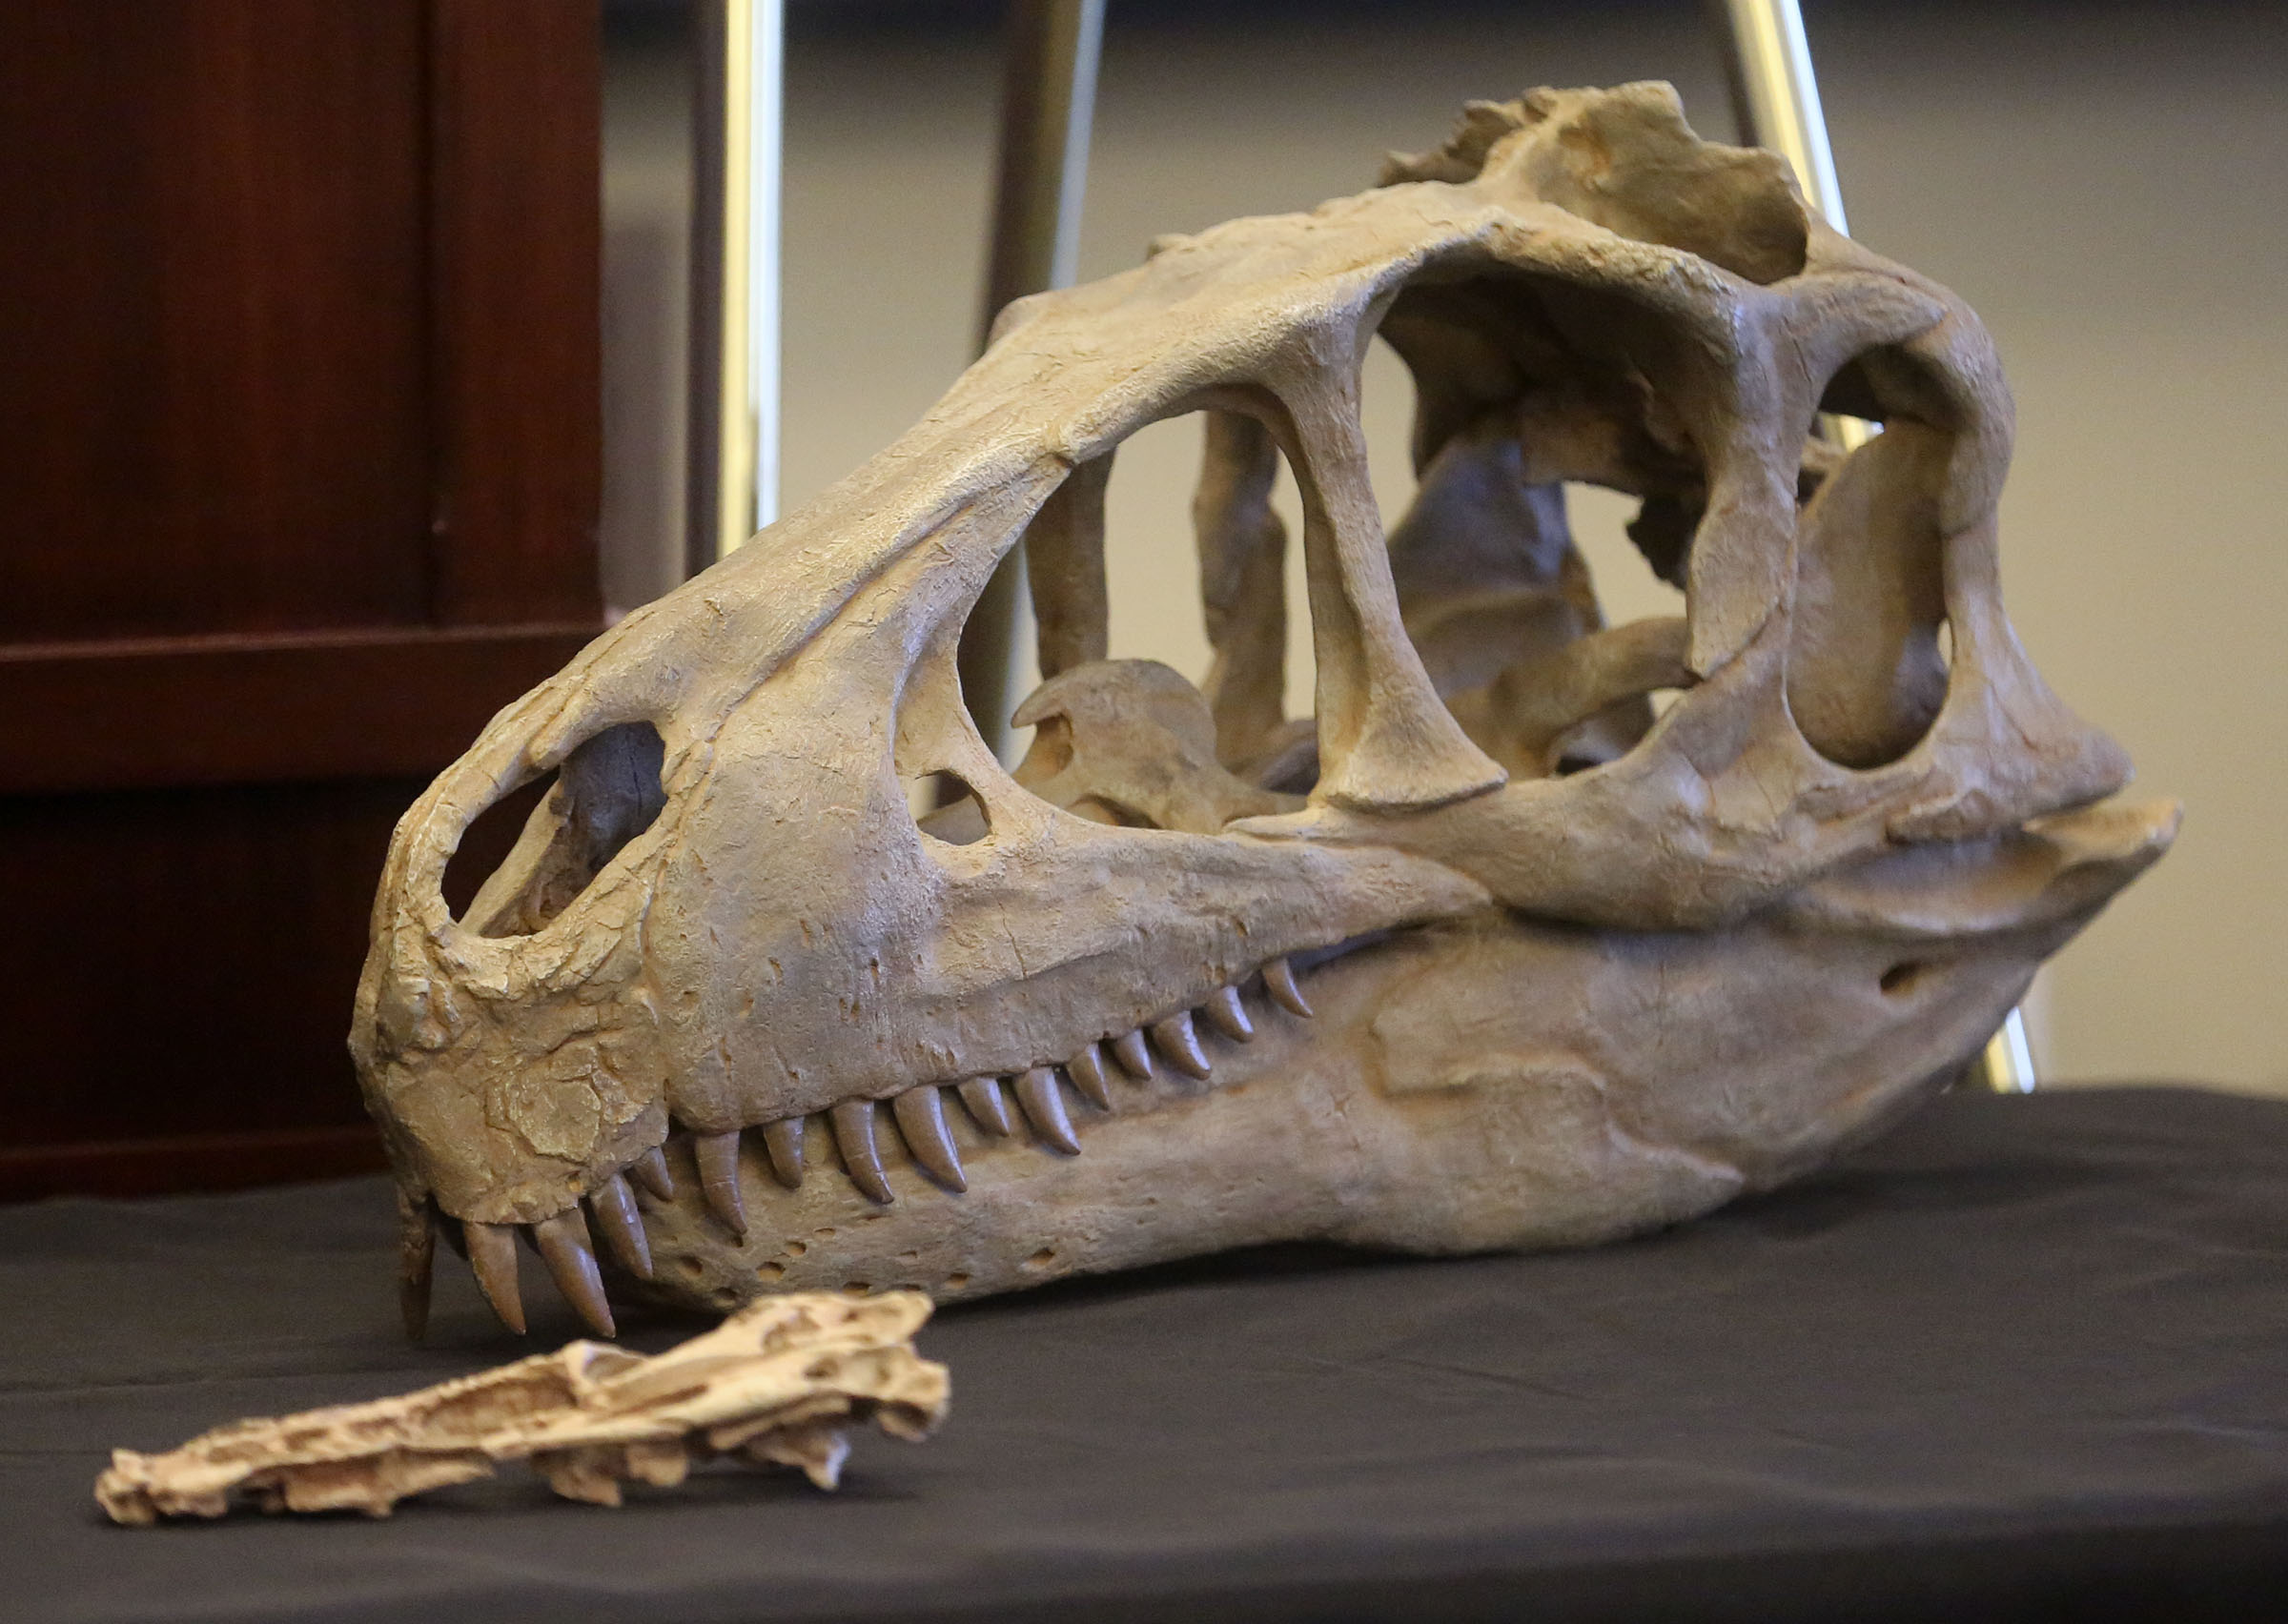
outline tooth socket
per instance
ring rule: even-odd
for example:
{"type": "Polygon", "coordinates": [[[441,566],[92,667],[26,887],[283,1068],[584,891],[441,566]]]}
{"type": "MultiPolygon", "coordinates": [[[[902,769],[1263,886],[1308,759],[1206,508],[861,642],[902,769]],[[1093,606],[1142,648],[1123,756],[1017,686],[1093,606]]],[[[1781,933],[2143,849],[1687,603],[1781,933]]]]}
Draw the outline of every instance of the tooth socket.
{"type": "Polygon", "coordinates": [[[1298,989],[1291,964],[1285,957],[1268,961],[1261,968],[1266,990],[1272,1000],[1292,1014],[1304,1019],[1312,1018],[1315,1012],[1298,989]]]}
{"type": "Polygon", "coordinates": [[[577,1207],[533,1226],[533,1238],[560,1290],[589,1329],[605,1337],[617,1335],[585,1224],[577,1207]]]}
{"type": "Polygon", "coordinates": [[[1204,1080],[1211,1075],[1211,1065],[1201,1047],[1189,1010],[1180,1012],[1152,1025],[1151,1034],[1154,1045],[1179,1070],[1195,1079],[1204,1080]]]}
{"type": "Polygon", "coordinates": [[[1139,1082],[1150,1082],[1154,1075],[1154,1066],[1141,1030],[1132,1030],[1113,1039],[1113,1052],[1121,1066],[1139,1082]]]}
{"type": "Polygon", "coordinates": [[[947,1129],[940,1088],[933,1085],[911,1088],[892,1100],[892,1113],[916,1163],[943,1187],[955,1193],[966,1192],[967,1181],[954,1145],[947,1129]]]}
{"type": "Polygon", "coordinates": [[[617,1260],[639,1279],[651,1280],[653,1269],[647,1239],[632,1190],[618,1173],[607,1177],[588,1198],[599,1229],[617,1260]]]}
{"type": "Polygon", "coordinates": [[[1040,1139],[1068,1155],[1078,1155],[1081,1148],[1072,1127],[1055,1072],[1052,1068],[1039,1067],[1025,1071],[1013,1084],[1020,1107],[1040,1139]]]}
{"type": "Polygon", "coordinates": [[[846,1169],[855,1185],[869,1199],[887,1206],[894,1201],[880,1161],[874,1139],[875,1102],[871,1100],[847,1100],[832,1106],[829,1116],[834,1137],[846,1169]]]}
{"type": "Polygon", "coordinates": [[[788,1189],[798,1188],[802,1182],[805,1167],[805,1118],[798,1116],[783,1119],[765,1125],[762,1134],[768,1161],[779,1183],[788,1189]]]}
{"type": "Polygon", "coordinates": [[[469,1261],[480,1289],[500,1321],[517,1335],[526,1334],[526,1322],[518,1284],[515,1227],[470,1221],[462,1225],[469,1261]]]}
{"type": "Polygon", "coordinates": [[[1076,1088],[1095,1106],[1109,1112],[1113,1106],[1102,1050],[1098,1045],[1093,1043],[1086,1045],[1067,1063],[1067,1072],[1076,1088]]]}
{"type": "Polygon", "coordinates": [[[676,1185],[662,1147],[654,1146],[640,1156],[626,1169],[626,1175],[644,1190],[661,1201],[673,1201],[676,1193],[676,1185]]]}
{"type": "Polygon", "coordinates": [[[988,1076],[970,1079],[957,1085],[957,1092],[965,1106],[983,1130],[993,1135],[1007,1137],[1013,1133],[1014,1127],[999,1078],[988,1076]]]}
{"type": "Polygon", "coordinates": [[[734,1129],[728,1132],[694,1135],[693,1150],[706,1205],[737,1238],[744,1239],[748,1228],[739,1179],[740,1132],[734,1129]]]}
{"type": "Polygon", "coordinates": [[[1241,1002],[1236,987],[1226,985],[1210,996],[1201,1008],[1210,1025],[1225,1037],[1236,1042],[1251,1042],[1255,1036],[1255,1028],[1241,1002]]]}

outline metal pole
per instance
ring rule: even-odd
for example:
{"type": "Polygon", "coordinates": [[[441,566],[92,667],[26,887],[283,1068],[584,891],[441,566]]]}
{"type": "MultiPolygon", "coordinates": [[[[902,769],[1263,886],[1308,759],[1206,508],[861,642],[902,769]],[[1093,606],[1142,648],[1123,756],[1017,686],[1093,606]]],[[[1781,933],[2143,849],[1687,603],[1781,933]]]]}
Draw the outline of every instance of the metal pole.
{"type": "MultiPolygon", "coordinates": [[[[1103,25],[1104,0],[1012,0],[1009,11],[998,179],[979,336],[980,351],[1003,307],[1025,294],[1069,285],[1074,280],[1103,25]]],[[[987,586],[965,627],[959,656],[960,679],[966,700],[987,746],[999,755],[1006,743],[1019,627],[1023,573],[1020,548],[1008,557],[987,586]]]]}
{"type": "MultiPolygon", "coordinates": [[[[1847,219],[1798,0],[1709,0],[1724,49],[1736,118],[1745,139],[1781,154],[1790,163],[1809,201],[1837,232],[1848,234],[1847,219]]],[[[2032,1092],[2037,1080],[2021,1011],[2013,1007],[1971,1068],[1988,1088],[2002,1092],[2032,1092]]],[[[1823,432],[1848,451],[1865,442],[1875,430],[1856,417],[1823,416],[1823,432]]]]}
{"type": "Polygon", "coordinates": [[[693,9],[695,71],[685,565],[692,575],[715,563],[776,516],[779,466],[780,198],[784,30],[784,0],[701,0],[693,9]]]}

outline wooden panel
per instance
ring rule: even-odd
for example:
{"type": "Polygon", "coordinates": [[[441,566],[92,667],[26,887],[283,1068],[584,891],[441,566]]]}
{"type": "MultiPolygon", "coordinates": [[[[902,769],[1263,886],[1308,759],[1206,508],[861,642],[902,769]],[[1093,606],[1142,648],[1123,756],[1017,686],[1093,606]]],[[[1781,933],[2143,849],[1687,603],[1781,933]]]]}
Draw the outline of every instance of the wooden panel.
{"type": "Polygon", "coordinates": [[[0,1203],[63,1195],[123,1197],[191,1191],[215,1191],[340,1177],[382,1170],[388,1164],[378,1130],[370,1122],[339,1127],[281,1131],[206,1134],[0,1150],[0,1203]]]}
{"type": "Polygon", "coordinates": [[[476,629],[0,648],[0,718],[7,718],[0,751],[0,794],[427,774],[458,757],[498,709],[565,664],[594,635],[587,625],[542,625],[476,629]]]}
{"type": "Polygon", "coordinates": [[[432,59],[436,339],[440,503],[432,615],[441,624],[533,619],[597,619],[601,612],[595,529],[601,503],[601,391],[600,24],[596,0],[434,0],[432,59]]]}
{"type": "MultiPolygon", "coordinates": [[[[342,784],[15,798],[0,802],[0,885],[18,925],[0,935],[0,1028],[18,1035],[10,1064],[0,1067],[0,1153],[64,1146],[73,1166],[92,1167],[90,1142],[295,1133],[357,1127],[365,1121],[345,1045],[374,890],[394,823],[424,782],[401,780],[342,784]]],[[[511,845],[529,796],[469,831],[446,897],[459,908],[511,845]]],[[[130,1163],[149,1163],[149,1149],[121,1151],[130,1163]]]]}
{"type": "Polygon", "coordinates": [[[0,9],[0,641],[419,621],[425,618],[429,509],[422,17],[408,0],[14,0],[0,9]]]}
{"type": "MultiPolygon", "coordinates": [[[[0,1078],[0,1195],[180,1188],[364,1166],[373,1152],[343,1042],[374,888],[395,820],[496,710],[569,660],[601,625],[595,538],[600,479],[598,0],[8,0],[0,6],[0,889],[17,924],[0,936],[0,1011],[13,1043],[0,1078]]],[[[447,885],[471,888],[514,839],[513,807],[472,829],[447,885]]]]}

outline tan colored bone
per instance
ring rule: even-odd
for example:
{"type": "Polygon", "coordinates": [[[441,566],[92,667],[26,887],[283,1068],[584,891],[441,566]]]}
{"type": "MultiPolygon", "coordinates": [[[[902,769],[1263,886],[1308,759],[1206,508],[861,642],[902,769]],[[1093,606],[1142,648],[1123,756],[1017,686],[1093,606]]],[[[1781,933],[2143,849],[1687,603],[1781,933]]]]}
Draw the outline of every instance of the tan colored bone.
{"type": "Polygon", "coordinates": [[[949,1392],[946,1368],[917,1357],[909,1340],[930,1311],[928,1299],[908,1291],[857,1300],[844,1295],[786,1295],[748,1306],[713,1330],[651,1358],[588,1341],[398,1397],[222,1427],[161,1455],[119,1450],[96,1485],[96,1499],[115,1522],[147,1526],[163,1516],[223,1516],[238,1495],[268,1512],[358,1511],[379,1517],[408,1495],[489,1475],[501,1462],[527,1460],[558,1494],[604,1506],[619,1505],[623,1480],[666,1486],[681,1482],[692,1464],[722,1455],[800,1468],[819,1489],[834,1489],[848,1451],[845,1429],[871,1419],[895,1436],[919,1441],[943,1418],[949,1392]]]}
{"type": "Polygon", "coordinates": [[[400,823],[382,880],[351,1044],[403,1188],[408,1324],[424,1299],[435,1212],[459,1225],[490,1298],[520,1325],[515,1239],[528,1233],[593,1324],[609,1319],[590,1282],[617,1258],[640,1275],[605,1283],[718,1310],[782,1288],[911,1286],[953,1298],[1253,1242],[1318,1237],[1429,1252],[1585,1242],[1674,1221],[1807,1168],[1954,1075],[2052,953],[2170,843],[2176,807],[2117,803],[2127,758],[2043,683],[2002,613],[1996,516],[2014,413],[1985,330],[1952,293],[1838,234],[1805,205],[1779,157],[1699,141],[1664,85],[1474,103],[1453,139],[1357,197],[1163,240],[1137,269],[1012,305],[987,353],[897,444],[688,585],[630,616],[493,723],[400,823]],[[1154,420],[1195,411],[1208,420],[1194,521],[1212,665],[1199,690],[1165,666],[1109,659],[1104,495],[1118,444],[1154,420]],[[962,701],[954,655],[970,605],[1019,538],[1028,539],[1045,683],[1017,715],[1037,732],[1013,776],[988,752],[962,701]],[[1564,514],[1568,480],[1641,498],[1631,538],[1685,599],[1682,618],[1607,625],[1564,514]],[[1414,376],[1416,504],[1384,537],[1358,416],[1360,356],[1380,335],[1414,376]],[[449,916],[439,882],[469,822],[518,783],[561,776],[465,921],[449,916]],[[1269,498],[1282,458],[1298,488],[1317,690],[1288,717],[1282,534],[1269,498]],[[1881,419],[1888,431],[1846,456],[1807,440],[1824,411],[1881,419]],[[931,777],[968,792],[917,823],[907,786],[931,777]]]}

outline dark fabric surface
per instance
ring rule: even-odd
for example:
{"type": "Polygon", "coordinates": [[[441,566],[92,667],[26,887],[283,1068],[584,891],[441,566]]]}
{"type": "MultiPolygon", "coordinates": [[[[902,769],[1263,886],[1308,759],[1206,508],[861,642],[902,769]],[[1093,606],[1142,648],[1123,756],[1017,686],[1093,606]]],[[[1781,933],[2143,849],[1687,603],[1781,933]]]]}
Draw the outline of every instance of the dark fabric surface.
{"type": "MultiPolygon", "coordinates": [[[[1802,1185],[1644,1241],[1587,1252],[1421,1262],[1289,1248],[1061,1287],[942,1313],[920,1342],[953,1370],[953,1414],[927,1446],[860,1436],[843,1492],[821,1496],[792,1475],[717,1468],[610,1512],[557,1501],[523,1472],[409,1503],[387,1522],[338,1516],[112,1529],[90,1497],[110,1446],[166,1449],[220,1421],[383,1395],[514,1355],[447,1255],[432,1344],[408,1349],[393,1326],[390,1201],[378,1180],[146,1203],[63,1202],[0,1211],[0,1617],[21,1620],[487,1620],[487,1624],[775,1619],[2288,1618],[2288,1105],[2176,1089],[1944,1098],[1881,1143],[1802,1185]]],[[[694,1327],[652,1320],[630,1340],[661,1347],[694,1327]]],[[[538,1316],[536,1347],[575,1334],[562,1312],[538,1316]]]]}

